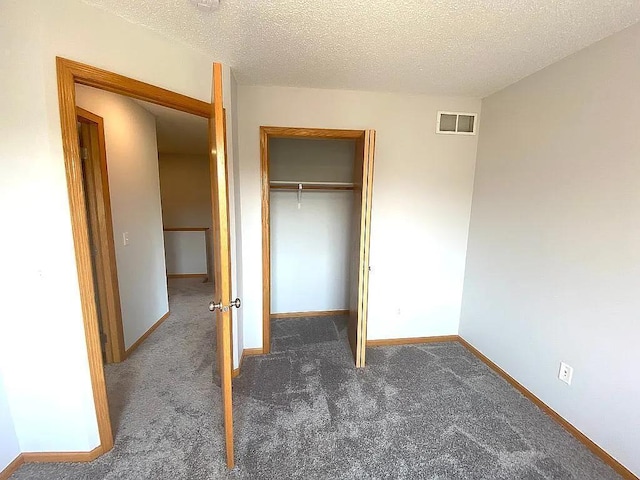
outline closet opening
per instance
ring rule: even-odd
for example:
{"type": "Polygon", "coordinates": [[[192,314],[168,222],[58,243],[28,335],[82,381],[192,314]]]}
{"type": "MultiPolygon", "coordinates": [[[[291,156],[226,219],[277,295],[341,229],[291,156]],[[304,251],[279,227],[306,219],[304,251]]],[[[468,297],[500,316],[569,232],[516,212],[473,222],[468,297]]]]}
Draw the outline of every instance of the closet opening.
{"type": "Polygon", "coordinates": [[[342,340],[344,330],[353,354],[356,367],[363,367],[365,362],[370,223],[371,213],[375,132],[371,130],[343,130],[273,127],[261,127],[262,230],[263,238],[263,353],[304,345],[308,341],[342,340]]]}

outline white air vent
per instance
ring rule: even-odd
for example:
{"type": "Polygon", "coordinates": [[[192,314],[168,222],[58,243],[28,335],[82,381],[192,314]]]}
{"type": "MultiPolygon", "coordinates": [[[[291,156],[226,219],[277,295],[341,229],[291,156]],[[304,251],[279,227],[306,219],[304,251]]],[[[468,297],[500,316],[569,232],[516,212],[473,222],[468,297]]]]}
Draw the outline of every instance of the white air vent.
{"type": "Polygon", "coordinates": [[[477,114],[473,113],[447,112],[439,111],[437,117],[437,122],[436,133],[441,134],[450,134],[475,135],[477,130],[477,114]]]}

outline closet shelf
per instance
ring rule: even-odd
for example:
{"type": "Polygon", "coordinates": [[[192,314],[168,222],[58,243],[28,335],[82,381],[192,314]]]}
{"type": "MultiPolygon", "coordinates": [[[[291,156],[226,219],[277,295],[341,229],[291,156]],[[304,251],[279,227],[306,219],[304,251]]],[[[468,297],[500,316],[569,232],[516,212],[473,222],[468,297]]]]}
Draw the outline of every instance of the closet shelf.
{"type": "Polygon", "coordinates": [[[315,182],[293,181],[270,181],[270,189],[285,190],[291,190],[295,191],[299,189],[302,184],[302,190],[354,190],[354,184],[346,182],[315,182]]]}

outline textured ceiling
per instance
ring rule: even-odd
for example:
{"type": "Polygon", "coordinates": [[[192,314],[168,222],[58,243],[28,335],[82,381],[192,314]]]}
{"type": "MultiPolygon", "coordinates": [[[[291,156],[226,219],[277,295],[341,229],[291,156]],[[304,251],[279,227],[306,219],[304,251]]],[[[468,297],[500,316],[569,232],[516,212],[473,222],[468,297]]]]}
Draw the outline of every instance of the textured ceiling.
{"type": "Polygon", "coordinates": [[[156,128],[158,149],[159,153],[171,154],[208,155],[208,120],[204,118],[169,108],[138,100],[133,100],[156,117],[156,128]]]}
{"type": "Polygon", "coordinates": [[[83,0],[135,23],[146,26],[171,38],[181,40],[231,67],[239,84],[312,87],[472,96],[485,96],[640,20],[640,0],[430,0],[221,0],[218,10],[206,11],[197,8],[188,0],[83,0]]]}

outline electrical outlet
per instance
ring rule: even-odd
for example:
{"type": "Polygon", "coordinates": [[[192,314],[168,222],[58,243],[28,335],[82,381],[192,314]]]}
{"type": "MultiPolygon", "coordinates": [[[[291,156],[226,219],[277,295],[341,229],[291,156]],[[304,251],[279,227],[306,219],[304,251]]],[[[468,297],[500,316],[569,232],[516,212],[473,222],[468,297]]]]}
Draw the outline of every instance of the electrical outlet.
{"type": "Polygon", "coordinates": [[[124,232],[123,235],[123,244],[124,246],[128,246],[129,244],[129,234],[128,232],[124,232]]]}
{"type": "Polygon", "coordinates": [[[563,362],[561,362],[558,377],[558,379],[568,384],[568,385],[572,385],[571,384],[573,373],[573,368],[567,364],[563,362]]]}

